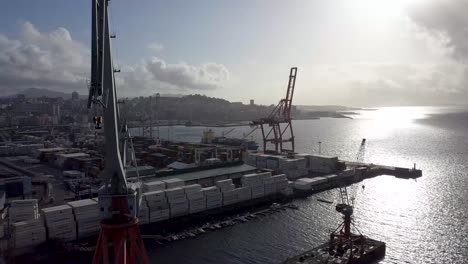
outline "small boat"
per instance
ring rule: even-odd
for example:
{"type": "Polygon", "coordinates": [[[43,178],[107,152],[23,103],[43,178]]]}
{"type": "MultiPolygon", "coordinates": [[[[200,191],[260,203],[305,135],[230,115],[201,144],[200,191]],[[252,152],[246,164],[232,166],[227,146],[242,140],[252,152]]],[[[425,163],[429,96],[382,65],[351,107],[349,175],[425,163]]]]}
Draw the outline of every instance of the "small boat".
{"type": "Polygon", "coordinates": [[[330,201],[324,199],[318,198],[317,201],[322,202],[329,204],[332,204],[334,202],[330,201]]]}
{"type": "Polygon", "coordinates": [[[281,207],[280,204],[276,203],[274,203],[269,207],[272,209],[279,209],[281,207]]]}
{"type": "Polygon", "coordinates": [[[294,204],[289,204],[288,207],[292,209],[297,209],[295,210],[299,209],[299,206],[298,206],[294,204]]]}

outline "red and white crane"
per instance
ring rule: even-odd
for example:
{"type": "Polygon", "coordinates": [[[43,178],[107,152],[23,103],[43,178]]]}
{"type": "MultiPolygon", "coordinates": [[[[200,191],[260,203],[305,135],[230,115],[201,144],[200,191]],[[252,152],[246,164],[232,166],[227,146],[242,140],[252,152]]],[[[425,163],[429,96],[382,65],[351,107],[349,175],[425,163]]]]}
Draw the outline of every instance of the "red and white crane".
{"type": "MultiPolygon", "coordinates": [[[[103,116],[95,116],[96,128],[100,128],[102,123],[104,127],[105,143],[105,166],[100,175],[103,181],[99,194],[99,206],[101,213],[101,228],[96,247],[93,263],[97,264],[120,263],[149,263],[147,254],[139,230],[137,214],[138,207],[137,202],[137,190],[130,188],[126,180],[124,168],[124,161],[121,154],[119,139],[120,133],[125,133],[127,129],[126,125],[119,126],[119,114],[117,104],[116,88],[114,78],[114,73],[119,71],[114,69],[112,58],[110,39],[114,37],[109,32],[109,21],[108,8],[109,0],[92,0],[92,25],[91,58],[91,77],[88,107],[94,106],[102,111],[103,116]]],[[[121,150],[125,152],[127,148],[125,141],[121,150]]]]}

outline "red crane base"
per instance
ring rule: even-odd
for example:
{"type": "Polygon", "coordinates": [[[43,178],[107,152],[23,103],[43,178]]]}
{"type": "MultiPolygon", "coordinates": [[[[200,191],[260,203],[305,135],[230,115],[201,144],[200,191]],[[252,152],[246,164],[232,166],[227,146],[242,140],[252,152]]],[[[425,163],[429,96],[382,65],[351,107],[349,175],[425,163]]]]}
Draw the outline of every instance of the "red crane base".
{"type": "Polygon", "coordinates": [[[132,218],[129,222],[120,224],[112,223],[112,221],[101,221],[101,230],[99,235],[93,260],[93,264],[108,264],[112,263],[119,264],[132,264],[134,263],[149,264],[148,256],[141,238],[137,218],[132,218]],[[113,245],[110,252],[109,244],[113,245]]]}

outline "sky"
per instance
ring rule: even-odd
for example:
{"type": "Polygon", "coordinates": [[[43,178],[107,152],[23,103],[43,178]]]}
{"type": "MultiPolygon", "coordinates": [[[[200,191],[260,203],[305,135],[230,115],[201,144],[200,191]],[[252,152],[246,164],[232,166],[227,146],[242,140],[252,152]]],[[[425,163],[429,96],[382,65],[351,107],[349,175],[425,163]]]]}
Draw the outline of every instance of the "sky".
{"type": "MultiPolygon", "coordinates": [[[[169,94],[202,94],[247,103],[250,98],[261,104],[274,104],[285,96],[290,67],[298,67],[294,104],[306,105],[386,106],[466,104],[468,96],[468,0],[269,0],[218,1],[214,0],[184,1],[180,0],[165,1],[147,0],[133,1],[114,0],[110,2],[111,29],[118,37],[112,41],[114,64],[122,71],[115,76],[119,97],[148,96],[156,93],[169,94]]],[[[56,0],[17,0],[3,2],[0,14],[0,90],[2,94],[13,94],[31,87],[42,88],[70,93],[74,91],[87,95],[86,81],[90,76],[91,0],[70,1],[56,0]]]]}

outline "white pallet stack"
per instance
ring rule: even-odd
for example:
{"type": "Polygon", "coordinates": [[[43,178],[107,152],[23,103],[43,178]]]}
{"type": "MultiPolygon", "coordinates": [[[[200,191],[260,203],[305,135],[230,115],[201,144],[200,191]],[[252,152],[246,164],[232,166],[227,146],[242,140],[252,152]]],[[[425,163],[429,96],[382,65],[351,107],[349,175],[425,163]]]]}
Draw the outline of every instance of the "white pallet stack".
{"type": "Polygon", "coordinates": [[[237,188],[239,195],[239,200],[242,201],[247,201],[252,199],[251,187],[242,187],[241,188],[237,188]]]}
{"type": "Polygon", "coordinates": [[[271,155],[263,154],[258,154],[257,156],[256,163],[256,167],[259,168],[263,168],[261,169],[267,168],[267,160],[270,156],[271,155]]]}
{"type": "Polygon", "coordinates": [[[327,179],[323,177],[317,177],[313,178],[303,178],[299,179],[294,182],[294,189],[303,190],[312,190],[314,186],[318,185],[319,184],[326,183],[327,181],[327,179]]]}
{"type": "Polygon", "coordinates": [[[221,190],[221,192],[231,191],[235,189],[235,185],[233,184],[232,179],[227,179],[225,180],[221,180],[216,182],[216,186],[221,190]]]}
{"type": "Polygon", "coordinates": [[[182,187],[187,196],[188,197],[193,194],[199,193],[202,192],[202,188],[200,184],[194,184],[190,185],[187,185],[182,187]]]}
{"type": "Polygon", "coordinates": [[[267,169],[276,170],[279,168],[279,163],[278,159],[270,158],[271,159],[267,159],[266,163],[266,167],[267,169]]]}
{"type": "Polygon", "coordinates": [[[166,190],[166,194],[169,205],[170,213],[170,217],[176,217],[188,214],[189,208],[189,204],[187,198],[186,199],[185,189],[180,187],[175,187],[177,188],[168,189],[166,190]]]}
{"type": "Polygon", "coordinates": [[[290,159],[286,158],[281,158],[283,159],[279,159],[279,168],[282,169],[287,169],[291,170],[298,169],[306,169],[306,165],[307,163],[305,158],[290,159]]]}
{"type": "Polygon", "coordinates": [[[212,186],[212,187],[203,188],[202,190],[206,199],[206,208],[209,209],[220,207],[222,206],[223,202],[223,197],[220,189],[216,186],[212,186]]]}
{"type": "Polygon", "coordinates": [[[336,182],[339,178],[340,180],[340,176],[339,176],[335,174],[333,174],[324,176],[327,180],[327,182],[336,182]]]}
{"type": "Polygon", "coordinates": [[[42,218],[37,219],[18,222],[11,224],[11,231],[12,239],[15,248],[18,248],[30,246],[37,245],[45,241],[46,241],[46,229],[42,218]]]}
{"type": "Polygon", "coordinates": [[[271,172],[265,172],[267,173],[263,173],[253,174],[243,175],[241,178],[241,183],[243,187],[249,187],[251,191],[251,199],[262,197],[265,195],[264,190],[264,184],[263,182],[264,178],[267,178],[271,176],[271,172]]]}
{"type": "Polygon", "coordinates": [[[160,222],[161,221],[166,220],[170,218],[170,209],[168,208],[164,209],[160,209],[152,211],[150,211],[150,223],[160,222]]]}
{"type": "Polygon", "coordinates": [[[268,178],[272,176],[272,173],[270,172],[260,172],[262,173],[257,173],[258,176],[261,177],[262,181],[263,180],[266,178],[268,178]]]}
{"type": "Polygon", "coordinates": [[[170,189],[178,187],[183,187],[185,185],[184,181],[178,178],[173,178],[171,179],[166,180],[162,181],[165,183],[167,189],[170,189]]]}
{"type": "Polygon", "coordinates": [[[189,203],[189,213],[195,213],[200,212],[206,210],[206,199],[203,191],[201,185],[197,184],[191,184],[193,185],[188,185],[183,187],[189,203]]]}
{"type": "Polygon", "coordinates": [[[264,190],[264,194],[266,195],[270,195],[276,193],[276,185],[274,179],[275,178],[272,178],[271,174],[269,175],[265,175],[263,178],[264,190]]]}
{"type": "Polygon", "coordinates": [[[177,202],[181,201],[186,200],[186,196],[185,191],[183,188],[177,187],[176,188],[168,189],[165,191],[167,199],[169,203],[177,202]]]}
{"type": "Polygon", "coordinates": [[[57,239],[66,241],[75,240],[77,236],[76,230],[76,226],[72,209],[72,207],[68,205],[59,205],[61,206],[50,207],[42,209],[42,213],[45,219],[46,226],[48,235],[48,239],[57,239]]]}
{"type": "Polygon", "coordinates": [[[248,153],[245,160],[245,163],[251,166],[254,166],[255,168],[257,161],[257,153],[248,153]]]}
{"type": "Polygon", "coordinates": [[[206,210],[206,199],[203,195],[203,197],[194,199],[190,199],[188,200],[189,204],[189,213],[195,213],[200,212],[206,210]]]}
{"type": "Polygon", "coordinates": [[[283,158],[279,159],[279,171],[280,171],[285,174],[290,179],[295,179],[307,176],[308,175],[307,162],[308,162],[307,157],[302,157],[304,158],[294,158],[296,159],[283,158]]]}
{"type": "Polygon", "coordinates": [[[281,172],[285,173],[287,175],[288,179],[297,179],[299,178],[308,176],[309,173],[307,169],[295,169],[293,170],[281,170],[281,172]]]}
{"type": "Polygon", "coordinates": [[[223,192],[223,205],[229,205],[237,203],[240,201],[239,194],[239,190],[237,189],[232,190],[223,192]]]}
{"type": "Polygon", "coordinates": [[[260,174],[249,174],[247,175],[243,175],[241,178],[241,185],[244,187],[249,187],[263,184],[263,176],[260,174]]]}
{"type": "Polygon", "coordinates": [[[84,200],[79,200],[67,203],[72,208],[76,223],[77,231],[77,237],[80,238],[86,237],[98,234],[100,229],[100,216],[99,207],[97,202],[91,199],[82,199],[84,200]]]}
{"type": "Polygon", "coordinates": [[[142,201],[139,207],[138,216],[139,224],[142,225],[150,223],[150,210],[148,206],[146,205],[146,201],[142,201]]]}
{"type": "Polygon", "coordinates": [[[149,214],[149,222],[152,223],[162,221],[170,218],[169,210],[169,206],[168,199],[166,196],[166,191],[154,191],[152,192],[144,193],[143,196],[149,209],[148,208],[149,214]]]}
{"type": "Polygon", "coordinates": [[[176,217],[187,215],[189,211],[189,204],[188,200],[185,199],[184,201],[180,201],[170,202],[169,206],[170,212],[170,216],[171,218],[176,217]]]}
{"type": "Polygon", "coordinates": [[[150,209],[151,210],[161,209],[165,209],[168,207],[168,203],[165,191],[155,191],[151,192],[143,193],[143,200],[150,209]]]}
{"type": "Polygon", "coordinates": [[[26,200],[15,200],[11,201],[11,205],[9,209],[9,217],[10,221],[14,222],[31,220],[39,218],[39,214],[38,203],[37,199],[28,199],[26,200]]]}
{"type": "Polygon", "coordinates": [[[288,187],[288,180],[285,174],[279,174],[281,175],[277,175],[270,177],[273,179],[276,186],[276,190],[279,192],[288,187]]]}
{"type": "Polygon", "coordinates": [[[335,171],[337,166],[338,158],[335,156],[309,155],[308,158],[309,170],[317,172],[326,173],[331,173],[335,171]]]}
{"type": "Polygon", "coordinates": [[[265,189],[263,184],[261,185],[257,185],[249,187],[251,188],[252,199],[259,198],[265,196],[265,189]]]}
{"type": "Polygon", "coordinates": [[[161,191],[165,189],[166,187],[166,183],[162,181],[155,181],[151,182],[147,182],[143,183],[143,191],[146,192],[161,191]]]}

